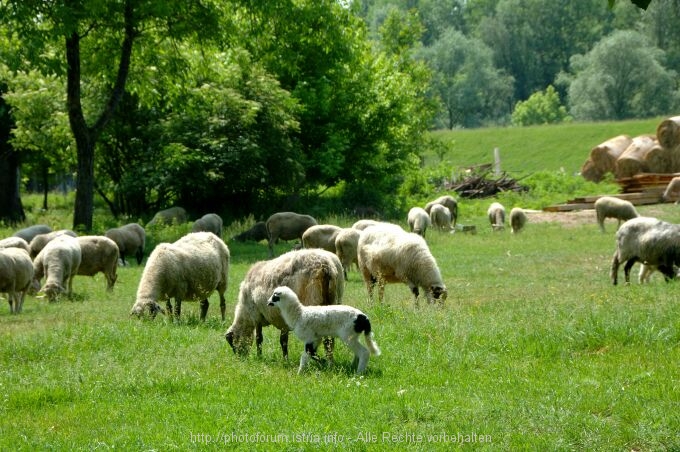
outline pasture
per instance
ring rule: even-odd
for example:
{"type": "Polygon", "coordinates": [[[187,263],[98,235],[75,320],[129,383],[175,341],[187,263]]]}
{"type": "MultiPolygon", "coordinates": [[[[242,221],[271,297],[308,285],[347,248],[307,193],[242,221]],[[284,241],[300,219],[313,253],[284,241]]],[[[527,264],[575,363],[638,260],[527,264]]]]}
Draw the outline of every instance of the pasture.
{"type": "MultiPolygon", "coordinates": [[[[198,320],[198,303],[184,303],[181,322],[172,322],[162,315],[152,321],[129,317],[142,269],[134,263],[120,270],[114,292],[106,293],[104,276],[75,278],[73,298],[51,303],[28,296],[21,315],[10,315],[6,303],[0,313],[0,450],[191,450],[195,449],[264,450],[312,450],[320,447],[344,450],[448,450],[460,446],[492,450],[674,450],[680,448],[680,367],[680,283],[665,283],[657,272],[649,285],[638,286],[635,265],[632,285],[611,286],[608,271],[614,249],[614,222],[609,219],[605,235],[597,229],[594,213],[579,215],[580,220],[540,222],[532,215],[522,234],[493,233],[484,215],[468,216],[483,209],[461,203],[461,223],[477,225],[477,235],[428,232],[427,240],[450,292],[445,305],[414,304],[406,285],[388,285],[384,303],[370,302],[358,271],[350,271],[344,301],[369,314],[382,355],[370,361],[366,375],[353,375],[350,350],[338,341],[335,368],[312,362],[304,375],[296,375],[302,344],[291,334],[289,362],[282,360],[277,329],[264,329],[263,357],[236,358],[222,336],[232,321],[239,284],[252,262],[267,258],[267,244],[227,242],[232,256],[226,323],[220,322],[217,295],[213,295],[205,324],[198,320]]],[[[680,223],[680,209],[671,204],[639,208],[641,213],[680,223]]],[[[354,219],[333,218],[321,220],[348,227],[354,219]]],[[[240,226],[230,225],[224,235],[225,239],[241,231],[240,226]]],[[[275,253],[286,251],[292,244],[279,244],[275,253]]],[[[0,229],[0,237],[10,236],[10,229],[0,229]]]]}

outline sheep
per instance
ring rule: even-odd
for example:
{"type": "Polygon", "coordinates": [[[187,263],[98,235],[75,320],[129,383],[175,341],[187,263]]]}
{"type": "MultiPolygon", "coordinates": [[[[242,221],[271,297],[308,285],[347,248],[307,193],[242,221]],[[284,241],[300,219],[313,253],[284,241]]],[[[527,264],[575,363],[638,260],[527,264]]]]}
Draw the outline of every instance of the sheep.
{"type": "Polygon", "coordinates": [[[487,211],[487,215],[493,230],[496,231],[504,230],[505,226],[505,209],[503,205],[497,202],[493,202],[489,207],[487,211]]]}
{"type": "Polygon", "coordinates": [[[425,291],[428,302],[438,300],[443,303],[447,296],[447,290],[441,276],[439,268],[424,239],[417,234],[400,231],[395,227],[374,226],[368,228],[361,233],[358,245],[358,259],[359,267],[368,291],[369,298],[372,298],[373,290],[377,282],[379,289],[379,301],[383,301],[385,284],[389,283],[402,282],[408,285],[415,298],[417,306],[420,286],[425,291]]]}
{"type": "Polygon", "coordinates": [[[528,219],[526,214],[523,209],[518,207],[511,208],[510,217],[511,233],[517,233],[521,231],[527,223],[528,219]]]}
{"type": "Polygon", "coordinates": [[[360,310],[347,305],[315,306],[306,306],[302,304],[293,290],[285,286],[275,288],[267,304],[279,309],[284,320],[288,327],[304,344],[305,349],[301,355],[298,374],[302,372],[311,357],[315,355],[317,348],[324,336],[340,337],[343,342],[355,353],[354,366],[358,364],[356,373],[361,374],[365,371],[371,354],[379,356],[381,352],[374,339],[370,319],[360,310]],[[359,337],[362,332],[368,349],[359,342],[359,337]]]}
{"type": "Polygon", "coordinates": [[[354,228],[343,228],[338,233],[335,239],[335,252],[342,264],[345,281],[348,281],[347,273],[354,262],[358,267],[358,254],[357,256],[358,243],[361,232],[354,228]]]}
{"type": "Polygon", "coordinates": [[[399,225],[394,223],[372,220],[366,219],[364,220],[360,220],[356,222],[352,225],[352,228],[362,231],[369,227],[376,226],[398,228],[396,229],[405,232],[403,228],[399,225]]]}
{"type": "Polygon", "coordinates": [[[335,241],[337,235],[342,228],[329,224],[324,224],[322,225],[315,225],[308,228],[302,235],[302,243],[305,248],[320,248],[332,252],[336,252],[335,241]]]}
{"type": "Polygon", "coordinates": [[[432,224],[430,217],[426,211],[422,208],[418,207],[414,207],[409,210],[407,217],[407,221],[411,232],[415,233],[425,238],[426,231],[432,224]]]}
{"type": "Polygon", "coordinates": [[[44,234],[40,234],[35,236],[29,243],[29,253],[32,259],[35,259],[39,252],[45,247],[47,243],[54,239],[56,237],[65,235],[72,237],[77,237],[77,235],[74,231],[66,229],[54,231],[44,234]]]}
{"type": "Polygon", "coordinates": [[[616,218],[618,221],[618,227],[620,227],[622,222],[640,216],[631,202],[614,197],[608,196],[603,196],[596,200],[594,204],[598,224],[601,232],[605,232],[604,222],[606,218],[616,218]]]}
{"type": "Polygon", "coordinates": [[[200,320],[205,321],[209,305],[208,297],[216,290],[219,296],[222,322],[225,320],[226,301],[224,295],[227,289],[230,260],[230,252],[226,244],[212,232],[198,232],[187,234],[173,243],[162,243],[156,246],[149,256],[138,287],[135,302],[129,314],[141,317],[147,310],[153,318],[163,310],[157,301],[165,299],[168,315],[173,316],[171,297],[175,299],[174,316],[179,320],[182,300],[192,301],[200,300],[200,320]]]}
{"type": "Polygon", "coordinates": [[[10,314],[17,314],[21,313],[26,294],[31,286],[34,274],[33,264],[27,250],[15,247],[9,247],[0,249],[0,292],[6,293],[10,308],[10,314]]]}
{"type": "Polygon", "coordinates": [[[145,229],[140,225],[136,223],[130,223],[119,227],[110,229],[105,232],[105,236],[115,242],[119,250],[119,255],[123,265],[128,265],[124,258],[129,255],[135,255],[138,265],[141,265],[143,260],[146,237],[145,229]]]}
{"type": "Polygon", "coordinates": [[[273,246],[279,239],[284,240],[301,239],[304,232],[310,227],[318,224],[315,218],[308,215],[300,214],[293,212],[280,212],[271,215],[266,222],[268,237],[269,258],[273,257],[274,253],[273,246]]]}
{"type": "Polygon", "coordinates": [[[77,272],[77,275],[92,276],[100,272],[104,274],[107,282],[107,290],[111,292],[117,279],[117,270],[119,255],[119,249],[115,242],[109,238],[104,236],[81,236],[76,238],[81,248],[81,262],[77,272]]]}
{"type": "Polygon", "coordinates": [[[670,180],[662,196],[662,200],[665,202],[673,202],[676,204],[680,203],[680,177],[675,177],[670,180]]]}
{"type": "Polygon", "coordinates": [[[19,237],[30,243],[32,239],[36,236],[40,234],[45,234],[53,231],[50,226],[42,224],[38,224],[25,228],[21,229],[13,234],[14,237],[19,237]]]}
{"type": "Polygon", "coordinates": [[[172,207],[157,212],[153,217],[147,224],[146,226],[151,228],[159,226],[163,226],[175,224],[184,224],[187,220],[187,214],[185,209],[181,207],[172,207]]]}
{"type": "Polygon", "coordinates": [[[451,213],[449,209],[443,205],[439,204],[432,205],[429,213],[431,222],[434,228],[440,231],[452,231],[453,229],[451,222],[451,213]]]}
{"type": "Polygon", "coordinates": [[[28,253],[30,253],[30,248],[28,242],[22,238],[17,236],[13,236],[0,240],[0,249],[9,248],[19,248],[24,250],[28,253]]]}
{"type": "MultiPolygon", "coordinates": [[[[277,286],[286,285],[296,292],[302,303],[306,305],[332,305],[341,303],[344,292],[344,281],[342,277],[342,265],[335,254],[319,249],[302,249],[287,252],[274,259],[257,262],[251,266],[240,285],[233,323],[225,334],[225,338],[235,354],[243,356],[247,355],[253,339],[253,331],[255,331],[257,352],[258,357],[262,354],[262,345],[263,339],[262,330],[264,326],[272,325],[280,330],[280,344],[284,359],[288,358],[288,327],[278,311],[267,306],[269,296],[277,286]]],[[[328,357],[332,360],[332,341],[327,341],[326,348],[328,357]]]]}
{"type": "Polygon", "coordinates": [[[44,275],[46,278],[45,284],[38,291],[47,297],[49,302],[55,301],[59,295],[65,292],[70,296],[72,293],[72,284],[82,260],[81,248],[77,239],[68,235],[61,235],[48,242],[45,246],[38,254],[33,261],[34,272],[33,281],[33,286],[36,288],[40,287],[40,282],[44,275]]]}
{"type": "Polygon", "coordinates": [[[635,262],[639,261],[648,267],[644,272],[655,269],[660,271],[667,281],[675,278],[676,274],[674,267],[680,263],[680,225],[670,223],[649,217],[636,217],[625,222],[616,233],[616,249],[612,261],[610,275],[613,284],[616,285],[618,281],[618,270],[621,263],[625,263],[624,268],[625,282],[630,283],[630,271],[635,262]]]}
{"type": "Polygon", "coordinates": [[[451,221],[453,226],[455,227],[457,221],[458,213],[458,204],[456,199],[449,195],[445,195],[438,198],[433,201],[427,203],[425,207],[426,212],[429,214],[433,205],[440,204],[448,208],[451,214],[451,221]]]}
{"type": "Polygon", "coordinates": [[[250,240],[257,242],[264,240],[268,240],[268,235],[265,221],[259,221],[254,224],[251,228],[233,237],[231,239],[240,242],[244,242],[250,240]]]}
{"type": "Polygon", "coordinates": [[[222,218],[218,215],[214,213],[209,213],[204,215],[200,218],[195,221],[192,226],[192,232],[200,232],[205,231],[212,232],[220,238],[222,238],[223,222],[222,218]]]}

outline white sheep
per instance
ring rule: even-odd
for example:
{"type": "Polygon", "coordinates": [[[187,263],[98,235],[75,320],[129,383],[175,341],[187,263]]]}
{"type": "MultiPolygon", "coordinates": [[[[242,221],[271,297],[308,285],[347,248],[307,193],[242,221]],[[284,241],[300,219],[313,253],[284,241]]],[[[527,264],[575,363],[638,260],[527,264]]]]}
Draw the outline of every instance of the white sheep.
{"type": "Polygon", "coordinates": [[[613,284],[616,285],[618,281],[618,271],[620,264],[624,263],[625,282],[630,283],[630,271],[633,265],[638,261],[649,267],[643,272],[658,270],[663,274],[666,280],[675,279],[676,273],[674,267],[680,264],[680,225],[671,223],[648,217],[636,217],[625,222],[618,230],[616,234],[616,249],[612,261],[610,275],[613,284]]]}
{"type": "Polygon", "coordinates": [[[357,221],[352,225],[352,228],[356,229],[361,231],[370,226],[378,225],[384,223],[376,220],[366,219],[362,219],[357,221]]]}
{"type": "Polygon", "coordinates": [[[38,254],[46,245],[48,243],[55,238],[64,235],[72,237],[77,237],[77,235],[74,231],[66,229],[54,231],[45,234],[41,234],[37,235],[30,241],[29,246],[29,254],[33,260],[38,254]]]}
{"type": "Polygon", "coordinates": [[[187,220],[187,213],[185,209],[181,207],[172,207],[157,212],[152,219],[148,222],[146,226],[151,228],[159,226],[166,226],[174,224],[177,225],[185,223],[187,220]]]}
{"type": "Polygon", "coordinates": [[[601,231],[605,232],[604,222],[606,218],[614,218],[618,220],[618,227],[620,227],[622,222],[639,216],[633,204],[629,201],[609,196],[603,196],[596,200],[594,204],[594,208],[596,212],[597,222],[601,231]]]}
{"type": "Polygon", "coordinates": [[[411,232],[415,233],[423,237],[425,237],[427,229],[432,225],[431,219],[427,212],[422,208],[418,207],[414,207],[409,210],[407,217],[407,221],[411,232]]]}
{"type": "Polygon", "coordinates": [[[209,213],[204,215],[200,218],[195,221],[192,226],[192,232],[201,232],[205,231],[214,233],[216,235],[220,238],[222,238],[223,225],[223,221],[221,217],[217,214],[213,213],[209,213]]]}
{"type": "Polygon", "coordinates": [[[266,222],[268,237],[269,258],[273,257],[274,253],[273,246],[277,243],[279,239],[285,241],[295,239],[302,240],[303,233],[311,226],[318,224],[315,218],[308,215],[300,214],[293,212],[279,212],[271,215],[266,222]]]}
{"type": "Polygon", "coordinates": [[[30,248],[28,242],[22,238],[17,236],[13,236],[0,240],[0,249],[7,248],[19,248],[24,250],[28,253],[30,253],[30,248]]]}
{"type": "Polygon", "coordinates": [[[36,236],[40,234],[45,234],[53,231],[50,226],[42,224],[38,224],[21,229],[13,234],[14,237],[19,237],[23,239],[28,243],[36,236]]]}
{"type": "Polygon", "coordinates": [[[302,235],[302,244],[304,248],[320,248],[334,253],[336,249],[335,244],[335,239],[342,228],[331,224],[323,224],[321,225],[314,225],[309,227],[302,235]]]}
{"type": "Polygon", "coordinates": [[[347,274],[352,264],[356,264],[358,267],[358,243],[361,231],[351,227],[349,228],[343,228],[337,235],[335,239],[335,252],[342,264],[345,281],[349,280],[347,274]]]}
{"type": "Polygon", "coordinates": [[[453,230],[452,222],[452,218],[450,210],[445,206],[441,204],[432,205],[429,213],[431,222],[433,227],[440,231],[449,231],[453,230]]]}
{"type": "Polygon", "coordinates": [[[676,204],[680,203],[680,177],[675,177],[670,180],[662,196],[662,200],[665,202],[673,202],[676,204]]]}
{"type": "Polygon", "coordinates": [[[33,286],[36,288],[40,287],[40,282],[44,275],[46,278],[45,284],[38,291],[48,297],[48,301],[52,302],[56,300],[59,295],[65,292],[70,296],[72,293],[72,286],[73,280],[77,273],[82,259],[81,249],[77,239],[68,235],[60,235],[49,241],[33,260],[34,274],[33,286]]]}
{"type": "Polygon", "coordinates": [[[87,276],[93,276],[100,272],[104,274],[107,282],[107,290],[111,291],[117,279],[117,270],[119,255],[119,251],[118,247],[114,241],[104,236],[93,236],[81,236],[76,238],[81,248],[81,262],[77,274],[87,276]]]}
{"type": "Polygon", "coordinates": [[[368,290],[369,298],[372,298],[374,286],[378,283],[379,291],[379,301],[383,301],[385,284],[389,283],[402,282],[408,285],[418,304],[419,286],[425,291],[426,297],[430,303],[436,300],[443,302],[447,296],[447,290],[436,262],[424,239],[417,234],[401,231],[396,227],[373,226],[364,230],[361,234],[358,245],[358,259],[359,267],[368,290]]]}
{"type": "Polygon", "coordinates": [[[285,286],[275,288],[267,304],[278,308],[286,324],[303,343],[305,348],[301,356],[298,373],[302,372],[311,357],[315,356],[317,348],[323,337],[338,337],[355,353],[354,365],[358,364],[356,372],[360,374],[365,371],[371,354],[379,356],[381,351],[374,339],[370,319],[360,310],[347,305],[315,306],[306,306],[301,303],[293,290],[285,286]],[[359,342],[359,338],[362,332],[368,349],[359,342]]]}
{"type": "Polygon", "coordinates": [[[31,286],[34,273],[33,264],[27,250],[21,248],[11,247],[0,249],[0,292],[6,293],[10,308],[10,313],[15,314],[19,314],[22,310],[23,304],[26,294],[31,286]]]}
{"type": "Polygon", "coordinates": [[[499,231],[505,229],[505,216],[506,212],[504,206],[498,202],[493,202],[489,207],[487,211],[487,215],[490,223],[494,231],[499,231]]]}
{"type": "Polygon", "coordinates": [[[130,223],[119,227],[110,229],[105,232],[105,236],[114,241],[118,247],[119,251],[119,255],[123,265],[127,265],[124,257],[131,255],[135,256],[139,266],[143,260],[146,237],[145,229],[140,225],[136,223],[130,223]]]}
{"type": "Polygon", "coordinates": [[[511,233],[517,233],[521,231],[527,223],[528,219],[526,214],[523,209],[518,207],[511,208],[510,217],[511,233]]]}
{"type": "MultiPolygon", "coordinates": [[[[274,259],[258,262],[252,265],[240,285],[233,323],[224,335],[235,354],[247,355],[253,339],[253,331],[256,337],[257,354],[261,356],[263,339],[262,328],[271,324],[280,330],[280,343],[284,358],[288,357],[288,327],[278,311],[268,306],[268,299],[274,289],[281,285],[286,285],[295,291],[304,305],[332,305],[341,303],[344,292],[344,280],[342,276],[342,265],[335,254],[319,249],[302,249],[285,253],[274,259]]],[[[332,340],[326,344],[328,357],[332,359],[332,340]]]]}
{"type": "Polygon", "coordinates": [[[140,316],[148,311],[152,317],[163,310],[157,302],[165,300],[169,316],[173,314],[171,299],[175,299],[174,317],[179,318],[181,314],[181,304],[183,300],[190,301],[200,300],[200,319],[205,320],[209,305],[208,297],[216,290],[220,300],[221,319],[225,320],[226,301],[224,295],[227,289],[230,260],[230,252],[226,244],[212,232],[188,233],[173,243],[162,243],[156,246],[149,256],[138,287],[135,301],[130,314],[140,316]]]}
{"type": "Polygon", "coordinates": [[[438,204],[442,205],[448,208],[450,212],[452,225],[455,227],[457,221],[458,215],[458,203],[455,198],[449,195],[443,195],[433,201],[427,203],[425,207],[426,212],[429,214],[433,205],[438,204]]]}

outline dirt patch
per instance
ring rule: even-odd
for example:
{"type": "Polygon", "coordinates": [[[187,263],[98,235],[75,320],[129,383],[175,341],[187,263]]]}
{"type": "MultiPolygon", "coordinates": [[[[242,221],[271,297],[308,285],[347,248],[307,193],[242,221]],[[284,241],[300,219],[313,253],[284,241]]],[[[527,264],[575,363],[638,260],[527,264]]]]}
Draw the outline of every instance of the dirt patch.
{"type": "Polygon", "coordinates": [[[585,224],[596,224],[596,215],[594,209],[587,209],[585,210],[579,210],[560,212],[532,211],[534,210],[527,211],[528,221],[533,223],[550,222],[560,223],[565,226],[572,227],[579,226],[585,224]]]}

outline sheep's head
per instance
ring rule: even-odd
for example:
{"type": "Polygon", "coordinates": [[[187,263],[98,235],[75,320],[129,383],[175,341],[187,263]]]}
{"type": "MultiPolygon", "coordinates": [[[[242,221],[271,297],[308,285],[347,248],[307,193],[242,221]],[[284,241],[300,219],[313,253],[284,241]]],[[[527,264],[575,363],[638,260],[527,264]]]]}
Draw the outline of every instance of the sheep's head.
{"type": "Polygon", "coordinates": [[[154,319],[158,313],[165,314],[165,310],[155,301],[147,302],[137,301],[133,306],[130,312],[131,317],[132,315],[142,318],[145,314],[147,306],[148,308],[148,313],[151,319],[154,319]]]}
{"type": "Polygon", "coordinates": [[[60,284],[54,282],[46,283],[38,293],[37,298],[47,298],[50,303],[56,301],[60,294],[64,293],[66,291],[64,287],[60,284]]]}
{"type": "Polygon", "coordinates": [[[430,293],[433,299],[436,300],[440,301],[442,304],[446,299],[448,294],[447,289],[444,285],[433,285],[430,289],[430,293]]]}
{"type": "Polygon", "coordinates": [[[225,339],[231,347],[233,352],[238,355],[244,357],[248,355],[250,346],[252,345],[253,335],[251,330],[249,334],[244,334],[238,329],[232,326],[225,334],[225,339]]]}

